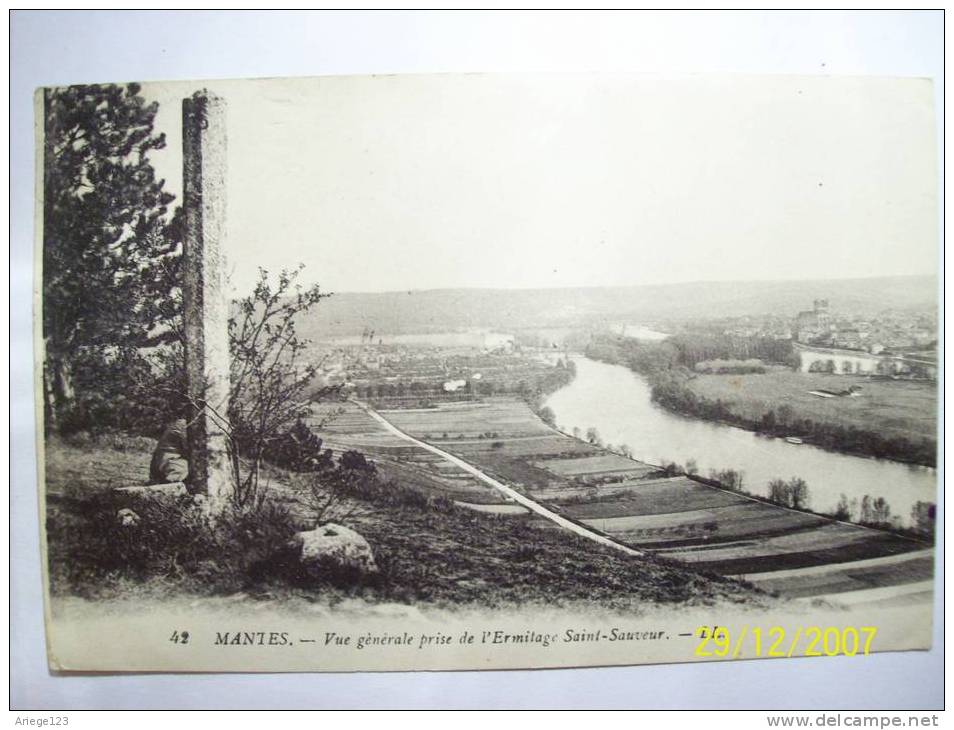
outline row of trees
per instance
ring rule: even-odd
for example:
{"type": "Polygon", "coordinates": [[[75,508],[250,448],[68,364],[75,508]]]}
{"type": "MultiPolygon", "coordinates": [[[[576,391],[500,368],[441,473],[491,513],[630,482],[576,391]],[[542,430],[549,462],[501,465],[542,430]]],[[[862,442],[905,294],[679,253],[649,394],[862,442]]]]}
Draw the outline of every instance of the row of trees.
{"type": "MultiPolygon", "coordinates": [[[[833,516],[839,519],[881,528],[902,529],[902,517],[893,514],[890,506],[883,497],[872,497],[866,494],[860,500],[856,498],[850,500],[842,493],[833,516]]],[[[911,507],[908,530],[922,537],[933,540],[936,526],[936,504],[928,501],[918,501],[911,507]]]]}
{"type": "Polygon", "coordinates": [[[571,433],[575,439],[584,440],[588,443],[603,448],[608,451],[628,458],[633,458],[633,451],[627,444],[623,443],[616,445],[609,443],[605,443],[598,430],[594,427],[588,427],[584,433],[579,427],[574,426],[571,433]]]}
{"type": "MultiPolygon", "coordinates": [[[[928,367],[924,365],[906,360],[904,361],[881,359],[875,365],[874,371],[876,375],[885,376],[903,375],[915,379],[934,379],[928,367]]],[[[833,374],[837,373],[848,374],[861,372],[859,363],[844,358],[839,364],[834,358],[815,360],[809,367],[809,372],[833,374]]]]}
{"type": "Polygon", "coordinates": [[[849,501],[845,494],[841,494],[834,514],[836,518],[876,526],[892,526],[892,520],[891,509],[886,500],[882,497],[873,498],[869,495],[864,495],[860,501],[856,498],[849,501]]]}
{"type": "Polygon", "coordinates": [[[697,366],[716,361],[732,362],[738,366],[752,367],[756,362],[781,364],[797,368],[799,363],[790,340],[779,340],[769,337],[747,337],[723,334],[694,332],[675,335],[661,342],[645,341],[602,334],[593,336],[586,348],[586,355],[591,358],[624,365],[647,376],[652,376],[660,372],[679,369],[692,370],[697,366]]]}
{"type": "Polygon", "coordinates": [[[667,341],[678,351],[678,363],[693,369],[699,363],[716,360],[729,361],[747,361],[756,360],[786,365],[794,368],[798,367],[800,363],[794,351],[791,340],[777,339],[770,337],[729,335],[718,333],[694,333],[678,334],[667,341]]]}
{"type": "Polygon", "coordinates": [[[694,370],[699,373],[708,374],[732,374],[736,375],[743,374],[763,374],[767,371],[766,367],[761,360],[755,359],[750,360],[706,360],[698,362],[694,365],[694,370]]]}

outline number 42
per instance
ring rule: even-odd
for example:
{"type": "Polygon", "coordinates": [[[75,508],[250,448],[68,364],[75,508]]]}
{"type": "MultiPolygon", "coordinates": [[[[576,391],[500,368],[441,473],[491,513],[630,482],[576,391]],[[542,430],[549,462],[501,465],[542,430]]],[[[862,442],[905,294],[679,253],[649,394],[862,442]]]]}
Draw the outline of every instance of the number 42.
{"type": "Polygon", "coordinates": [[[169,641],[173,643],[184,644],[189,644],[190,635],[188,631],[174,631],[170,637],[169,641]]]}

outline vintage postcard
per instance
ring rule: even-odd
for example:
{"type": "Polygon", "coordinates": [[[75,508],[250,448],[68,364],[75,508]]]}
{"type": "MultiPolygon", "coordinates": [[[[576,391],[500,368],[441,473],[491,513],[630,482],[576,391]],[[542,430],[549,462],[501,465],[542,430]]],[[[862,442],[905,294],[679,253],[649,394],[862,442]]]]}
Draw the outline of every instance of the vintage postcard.
{"type": "Polygon", "coordinates": [[[938,392],[938,185],[933,87],[928,80],[782,76],[484,75],[479,74],[103,84],[39,89],[35,99],[37,138],[36,376],[49,664],[54,671],[326,671],[536,668],[864,654],[930,648],[935,577],[938,392]]]}

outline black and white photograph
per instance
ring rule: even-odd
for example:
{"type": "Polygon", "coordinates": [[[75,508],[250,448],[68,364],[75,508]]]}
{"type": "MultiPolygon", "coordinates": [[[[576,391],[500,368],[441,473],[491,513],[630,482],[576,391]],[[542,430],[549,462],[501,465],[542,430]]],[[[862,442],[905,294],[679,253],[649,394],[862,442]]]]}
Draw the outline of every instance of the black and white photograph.
{"type": "Polygon", "coordinates": [[[868,654],[931,647],[938,485],[938,206],[933,85],[927,79],[780,75],[494,74],[490,73],[84,84],[41,88],[35,95],[37,154],[36,402],[49,664],[56,671],[314,671],[568,667],[868,654]]]}

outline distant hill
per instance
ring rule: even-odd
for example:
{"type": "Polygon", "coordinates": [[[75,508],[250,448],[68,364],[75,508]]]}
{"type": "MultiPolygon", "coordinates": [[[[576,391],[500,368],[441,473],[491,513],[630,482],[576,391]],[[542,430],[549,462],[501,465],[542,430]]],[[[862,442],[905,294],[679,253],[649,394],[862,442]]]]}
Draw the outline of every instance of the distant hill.
{"type": "Polygon", "coordinates": [[[474,327],[510,330],[539,327],[571,327],[603,320],[636,322],[769,314],[794,316],[797,312],[811,307],[814,298],[828,298],[833,312],[874,313],[889,309],[929,309],[937,306],[937,281],[931,276],[833,280],[754,282],[700,282],[645,286],[510,290],[500,289],[456,289],[374,293],[337,293],[320,304],[313,315],[299,325],[300,334],[313,339],[332,336],[359,335],[366,328],[381,334],[395,334],[449,331],[474,327]]]}

